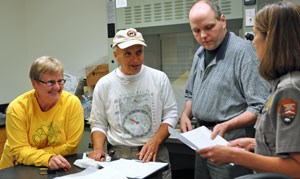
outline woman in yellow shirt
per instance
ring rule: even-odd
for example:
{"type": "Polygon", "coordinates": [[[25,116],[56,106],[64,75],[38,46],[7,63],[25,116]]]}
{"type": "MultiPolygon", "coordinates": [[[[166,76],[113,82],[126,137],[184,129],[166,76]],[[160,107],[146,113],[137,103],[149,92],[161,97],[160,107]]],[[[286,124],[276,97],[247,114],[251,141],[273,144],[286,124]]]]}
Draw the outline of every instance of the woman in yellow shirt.
{"type": "Polygon", "coordinates": [[[47,56],[43,56],[33,62],[30,71],[30,76],[33,89],[19,96],[10,103],[7,109],[6,116],[6,126],[7,138],[2,156],[0,162],[0,169],[20,164],[26,165],[45,166],[54,169],[62,168],[68,170],[71,166],[64,156],[76,153],[77,148],[80,142],[82,136],[84,124],[84,119],[83,110],[79,99],[74,95],[64,91],[65,80],[63,77],[64,70],[62,65],[57,59],[47,56]]]}

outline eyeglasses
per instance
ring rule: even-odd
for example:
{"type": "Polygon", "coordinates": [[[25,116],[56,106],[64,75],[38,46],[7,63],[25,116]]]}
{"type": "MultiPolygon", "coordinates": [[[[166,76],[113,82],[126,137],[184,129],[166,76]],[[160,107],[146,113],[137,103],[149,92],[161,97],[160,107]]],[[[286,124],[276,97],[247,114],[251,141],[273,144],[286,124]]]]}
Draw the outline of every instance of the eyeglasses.
{"type": "Polygon", "coordinates": [[[60,85],[64,85],[66,81],[65,79],[61,79],[57,81],[53,80],[47,81],[46,82],[41,80],[37,80],[37,81],[42,83],[49,87],[56,85],[57,82],[59,86],[60,85]]]}

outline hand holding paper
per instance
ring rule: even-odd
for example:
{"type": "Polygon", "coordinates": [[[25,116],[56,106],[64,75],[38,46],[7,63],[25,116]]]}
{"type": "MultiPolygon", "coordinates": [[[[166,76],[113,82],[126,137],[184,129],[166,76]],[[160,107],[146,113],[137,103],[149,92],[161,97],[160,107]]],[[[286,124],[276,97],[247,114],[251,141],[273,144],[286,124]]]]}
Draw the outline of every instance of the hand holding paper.
{"type": "Polygon", "coordinates": [[[215,139],[211,140],[213,139],[210,138],[211,132],[208,128],[204,127],[206,126],[202,126],[195,129],[185,133],[180,133],[178,132],[174,129],[170,127],[168,127],[169,133],[194,150],[202,149],[203,148],[215,145],[226,145],[229,143],[224,138],[218,135],[215,139]]]}

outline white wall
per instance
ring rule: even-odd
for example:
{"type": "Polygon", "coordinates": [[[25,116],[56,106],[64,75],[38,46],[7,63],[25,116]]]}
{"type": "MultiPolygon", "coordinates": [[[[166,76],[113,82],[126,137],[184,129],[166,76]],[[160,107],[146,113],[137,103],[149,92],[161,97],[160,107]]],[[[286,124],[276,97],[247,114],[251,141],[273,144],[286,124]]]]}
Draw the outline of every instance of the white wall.
{"type": "Polygon", "coordinates": [[[25,38],[26,34],[25,30],[26,30],[25,4],[25,0],[0,0],[0,25],[1,23],[0,32],[0,104],[6,103],[14,97],[19,94],[27,88],[29,88],[29,82],[27,72],[29,63],[26,56],[25,44],[26,44],[25,38]]]}
{"type": "Polygon", "coordinates": [[[85,77],[85,67],[106,62],[108,49],[107,40],[107,22],[106,1],[102,0],[0,0],[0,23],[1,21],[0,35],[0,104],[9,102],[22,93],[32,88],[30,82],[28,75],[30,66],[33,60],[42,55],[49,55],[58,58],[63,64],[65,68],[65,72],[81,77],[85,77]]]}

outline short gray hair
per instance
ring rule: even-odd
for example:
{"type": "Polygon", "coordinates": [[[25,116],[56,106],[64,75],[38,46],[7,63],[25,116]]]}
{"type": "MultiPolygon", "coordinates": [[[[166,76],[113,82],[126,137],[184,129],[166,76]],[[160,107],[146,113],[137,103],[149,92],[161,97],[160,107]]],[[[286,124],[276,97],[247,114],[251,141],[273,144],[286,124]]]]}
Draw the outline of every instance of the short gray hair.
{"type": "Polygon", "coordinates": [[[30,78],[35,80],[39,80],[41,75],[48,73],[61,73],[63,76],[64,70],[64,69],[61,63],[58,59],[48,56],[43,56],[38,58],[32,63],[29,75],[30,78]]]}

